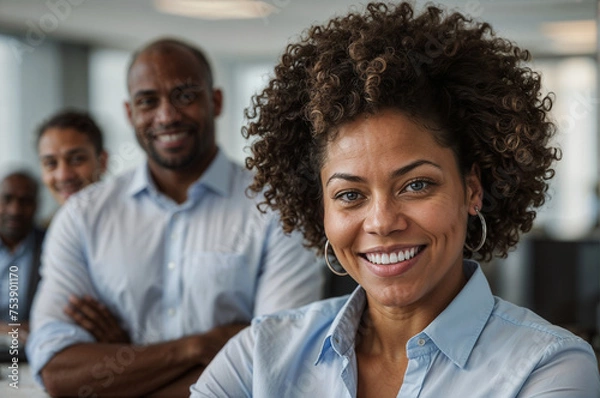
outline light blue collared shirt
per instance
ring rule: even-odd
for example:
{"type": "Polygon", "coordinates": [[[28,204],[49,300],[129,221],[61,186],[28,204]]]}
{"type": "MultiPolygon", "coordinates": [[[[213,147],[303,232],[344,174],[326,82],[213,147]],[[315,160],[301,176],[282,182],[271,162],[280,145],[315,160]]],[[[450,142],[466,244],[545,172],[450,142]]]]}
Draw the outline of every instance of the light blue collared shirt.
{"type": "MultiPolygon", "coordinates": [[[[550,324],[529,310],[512,304],[492,295],[485,277],[477,263],[466,260],[464,269],[469,280],[462,290],[439,316],[421,332],[408,341],[406,348],[409,361],[398,398],[443,398],[447,397],[492,398],[500,397],[589,398],[600,397],[600,382],[596,358],[589,344],[564,329],[550,324]]],[[[349,298],[337,298],[314,303],[299,309],[257,318],[252,325],[233,338],[209,365],[196,384],[191,387],[192,397],[287,397],[355,397],[357,392],[357,367],[355,349],[355,338],[366,303],[365,291],[359,286],[349,298]]]]}
{"type": "Polygon", "coordinates": [[[32,331],[26,348],[33,373],[40,382],[39,372],[52,356],[66,347],[78,343],[95,341],[92,335],[74,323],[63,311],[70,295],[91,294],[102,302],[119,318],[135,344],[148,344],[179,338],[186,335],[205,332],[217,326],[235,322],[249,322],[254,316],[303,305],[321,298],[324,270],[314,254],[304,248],[300,234],[285,235],[275,214],[258,212],[256,201],[247,197],[245,191],[252,178],[250,173],[230,161],[220,152],[201,178],[189,188],[187,201],[179,205],[158,191],[144,165],[113,180],[92,185],[75,195],[59,210],[49,229],[42,259],[42,278],[32,313],[32,331]]]}
{"type": "Polygon", "coordinates": [[[34,263],[35,249],[35,243],[34,230],[27,235],[27,236],[17,247],[13,254],[0,239],[0,321],[7,323],[17,323],[29,320],[29,308],[31,304],[28,302],[30,283],[32,268],[37,267],[34,263]],[[11,280],[13,284],[12,290],[16,292],[17,297],[13,296],[13,302],[10,301],[11,280]],[[9,313],[10,304],[15,304],[18,306],[13,308],[16,312],[9,313]],[[16,315],[11,319],[10,314],[16,315]],[[15,266],[11,272],[11,266],[15,266]]]}

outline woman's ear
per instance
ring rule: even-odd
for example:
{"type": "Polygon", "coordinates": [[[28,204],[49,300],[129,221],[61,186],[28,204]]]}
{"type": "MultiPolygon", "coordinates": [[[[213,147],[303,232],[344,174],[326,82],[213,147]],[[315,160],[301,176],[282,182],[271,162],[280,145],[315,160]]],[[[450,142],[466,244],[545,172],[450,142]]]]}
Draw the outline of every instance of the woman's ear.
{"type": "Polygon", "coordinates": [[[480,170],[478,164],[473,164],[470,171],[466,174],[465,178],[466,194],[466,201],[468,206],[468,210],[469,214],[474,215],[476,214],[475,207],[482,210],[483,204],[483,188],[481,183],[480,170]]]}

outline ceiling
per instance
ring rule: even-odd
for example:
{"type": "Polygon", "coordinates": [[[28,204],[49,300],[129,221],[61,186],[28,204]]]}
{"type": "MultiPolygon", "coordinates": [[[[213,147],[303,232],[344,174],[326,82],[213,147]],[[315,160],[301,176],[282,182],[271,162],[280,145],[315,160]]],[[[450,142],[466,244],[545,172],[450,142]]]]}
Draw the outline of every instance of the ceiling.
{"type": "MultiPolygon", "coordinates": [[[[24,42],[36,43],[49,37],[113,48],[131,50],[155,37],[166,35],[182,37],[201,45],[210,53],[223,57],[261,57],[279,54],[288,42],[312,24],[326,21],[330,16],[343,14],[353,5],[365,4],[365,0],[263,0],[275,7],[275,12],[267,17],[250,20],[206,20],[163,14],[157,11],[152,0],[0,0],[0,32],[24,35],[24,42]]],[[[497,32],[532,50],[533,54],[595,53],[597,35],[596,30],[597,0],[441,0],[449,7],[490,22],[497,32]],[[568,22],[588,20],[588,25],[547,25],[552,22],[568,22]]],[[[421,6],[425,1],[417,0],[417,5],[421,6]]]]}

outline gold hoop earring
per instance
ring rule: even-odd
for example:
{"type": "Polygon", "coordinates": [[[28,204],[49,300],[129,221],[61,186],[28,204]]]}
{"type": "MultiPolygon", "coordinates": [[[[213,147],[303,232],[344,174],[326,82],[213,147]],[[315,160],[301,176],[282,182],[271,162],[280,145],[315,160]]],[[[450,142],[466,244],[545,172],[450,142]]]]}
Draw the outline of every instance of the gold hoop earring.
{"type": "Polygon", "coordinates": [[[331,264],[328,258],[328,251],[330,244],[329,240],[327,238],[324,248],[324,256],[326,264],[332,273],[333,273],[338,276],[345,276],[349,274],[346,271],[342,272],[335,270],[331,264]]]}
{"type": "Polygon", "coordinates": [[[470,251],[474,253],[481,249],[485,243],[487,236],[487,227],[485,219],[479,210],[479,209],[476,205],[475,207],[476,215],[478,216],[482,226],[482,234],[481,239],[478,245],[474,248],[471,247],[465,242],[464,246],[470,251]]]}

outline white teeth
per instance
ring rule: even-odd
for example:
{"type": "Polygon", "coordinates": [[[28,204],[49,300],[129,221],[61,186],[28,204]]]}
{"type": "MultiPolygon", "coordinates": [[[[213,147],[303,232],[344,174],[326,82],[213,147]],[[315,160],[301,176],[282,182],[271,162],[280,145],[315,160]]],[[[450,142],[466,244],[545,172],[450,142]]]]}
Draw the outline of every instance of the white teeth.
{"type": "Polygon", "coordinates": [[[367,259],[371,262],[375,264],[381,264],[385,265],[398,263],[413,258],[419,252],[418,248],[413,247],[413,248],[388,254],[389,253],[370,253],[366,254],[367,259]]]}
{"type": "Polygon", "coordinates": [[[185,137],[186,133],[184,131],[183,133],[171,134],[165,134],[159,135],[156,137],[159,142],[172,142],[176,141],[185,137]]]}

